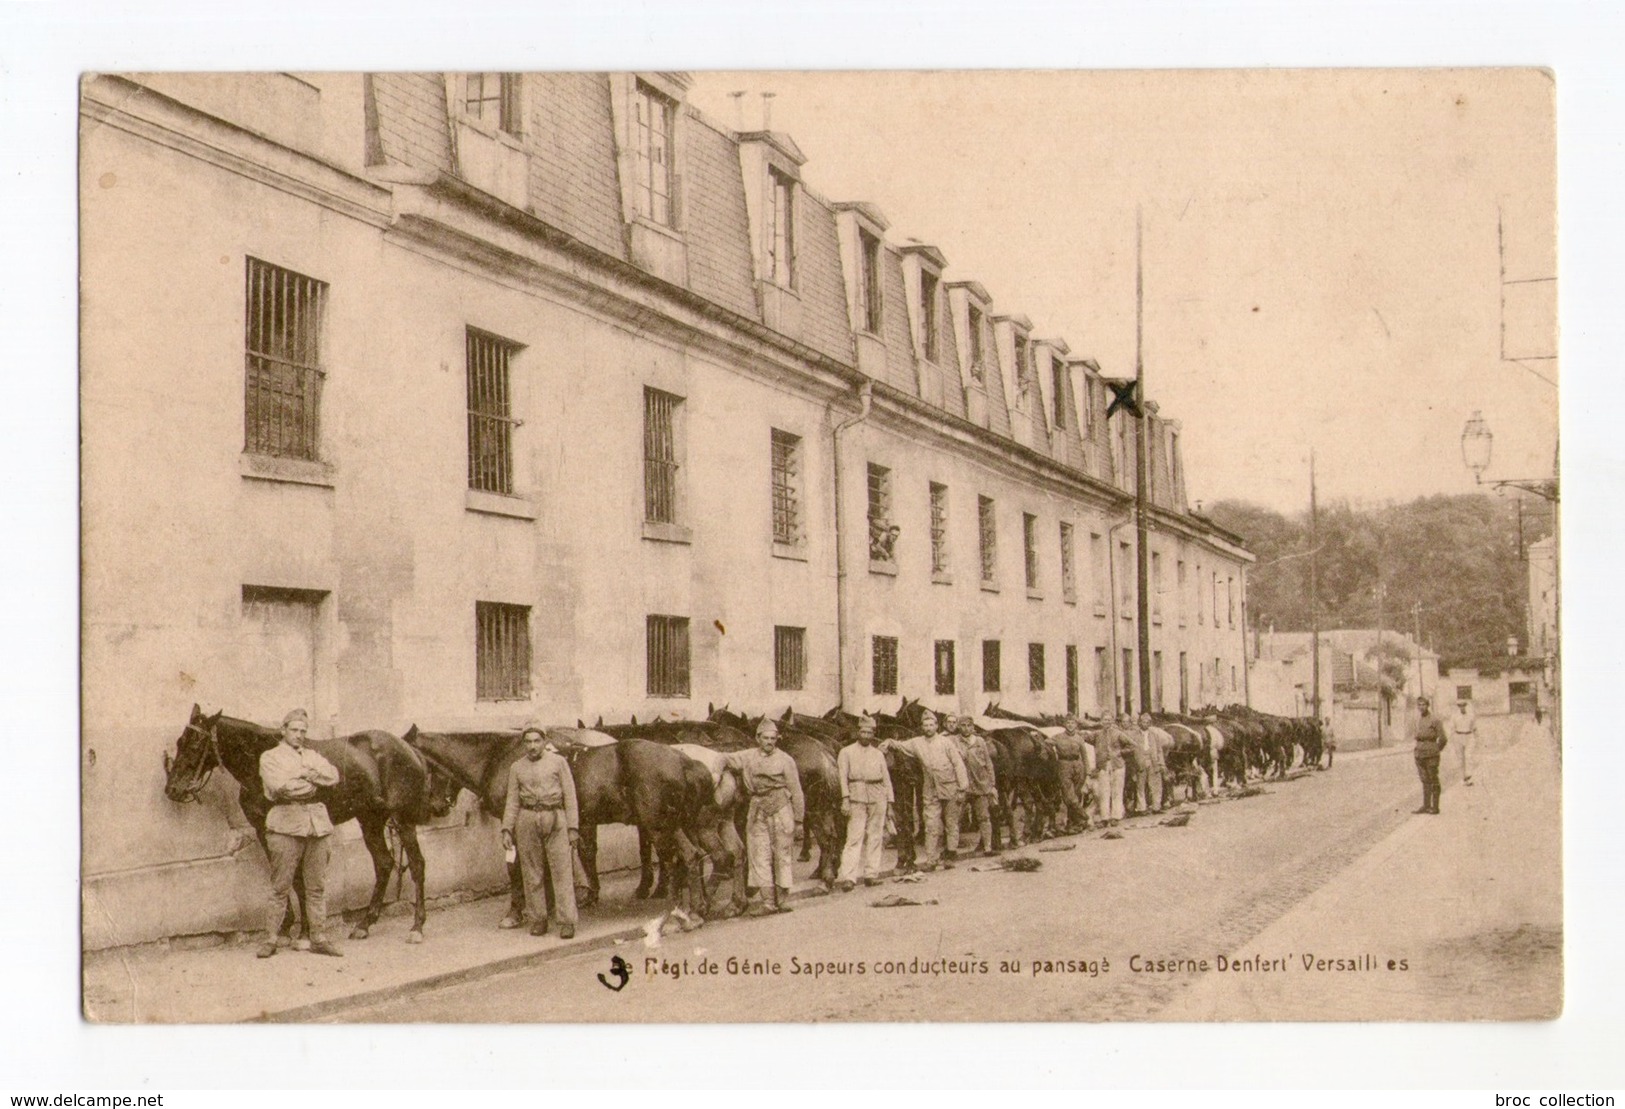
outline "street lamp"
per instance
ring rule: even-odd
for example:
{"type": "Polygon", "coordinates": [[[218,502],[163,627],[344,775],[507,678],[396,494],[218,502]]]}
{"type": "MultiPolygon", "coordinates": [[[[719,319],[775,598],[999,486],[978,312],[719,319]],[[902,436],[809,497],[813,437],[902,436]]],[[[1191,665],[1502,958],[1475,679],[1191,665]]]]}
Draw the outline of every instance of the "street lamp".
{"type": "Polygon", "coordinates": [[[1481,476],[1490,466],[1494,437],[1480,411],[1475,410],[1464,426],[1461,436],[1461,448],[1464,464],[1473,474],[1476,484],[1487,484],[1498,491],[1504,488],[1515,488],[1541,497],[1552,503],[1559,502],[1559,485],[1555,476],[1551,479],[1499,479],[1485,483],[1481,476]]]}

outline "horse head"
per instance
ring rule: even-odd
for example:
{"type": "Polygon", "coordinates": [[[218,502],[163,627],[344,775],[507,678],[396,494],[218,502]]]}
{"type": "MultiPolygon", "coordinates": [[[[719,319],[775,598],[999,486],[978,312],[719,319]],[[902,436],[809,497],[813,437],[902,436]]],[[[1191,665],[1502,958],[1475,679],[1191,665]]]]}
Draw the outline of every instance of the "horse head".
{"type": "Polygon", "coordinates": [[[210,716],[202,713],[198,705],[194,703],[189,720],[177,740],[174,757],[164,752],[163,760],[166,774],[165,794],[172,801],[182,803],[196,800],[215,769],[222,765],[218,744],[217,727],[222,713],[218,712],[210,716]]]}

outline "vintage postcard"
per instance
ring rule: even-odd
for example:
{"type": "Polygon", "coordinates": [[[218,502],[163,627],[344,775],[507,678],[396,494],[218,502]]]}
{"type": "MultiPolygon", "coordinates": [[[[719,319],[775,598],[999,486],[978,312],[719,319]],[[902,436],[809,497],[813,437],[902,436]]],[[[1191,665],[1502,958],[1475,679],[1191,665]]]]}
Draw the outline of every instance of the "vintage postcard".
{"type": "Polygon", "coordinates": [[[79,87],[81,282],[83,1013],[92,1022],[1514,1021],[1562,1013],[1561,708],[1554,76],[1538,69],[1089,72],[309,72],[85,74],[79,87]]]}

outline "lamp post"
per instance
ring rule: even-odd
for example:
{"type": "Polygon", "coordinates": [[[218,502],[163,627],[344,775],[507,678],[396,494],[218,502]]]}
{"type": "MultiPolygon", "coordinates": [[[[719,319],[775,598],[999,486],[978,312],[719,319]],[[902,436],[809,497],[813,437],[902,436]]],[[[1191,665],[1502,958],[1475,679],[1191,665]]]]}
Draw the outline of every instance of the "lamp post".
{"type": "Polygon", "coordinates": [[[1461,448],[1464,464],[1473,474],[1476,484],[1489,486],[1499,492],[1509,487],[1541,497],[1553,505],[1553,539],[1554,543],[1553,590],[1556,597],[1554,624],[1555,640],[1549,660],[1553,703],[1554,734],[1561,744],[1561,568],[1560,489],[1555,456],[1553,476],[1549,479],[1497,479],[1485,482],[1482,475],[1489,468],[1493,446],[1493,435],[1480,411],[1475,410],[1464,426],[1461,436],[1461,448]]]}

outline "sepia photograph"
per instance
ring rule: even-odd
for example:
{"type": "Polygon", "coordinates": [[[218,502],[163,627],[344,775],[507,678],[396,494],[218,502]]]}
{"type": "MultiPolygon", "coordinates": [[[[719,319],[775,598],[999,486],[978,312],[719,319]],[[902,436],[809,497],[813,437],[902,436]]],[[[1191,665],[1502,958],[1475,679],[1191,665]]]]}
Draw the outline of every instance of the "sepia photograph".
{"type": "Polygon", "coordinates": [[[1556,1021],[1565,1004],[1556,100],[1560,75],[1527,67],[1380,69],[84,72],[77,85],[79,285],[81,1012],[92,1024],[1556,1021]]]}

